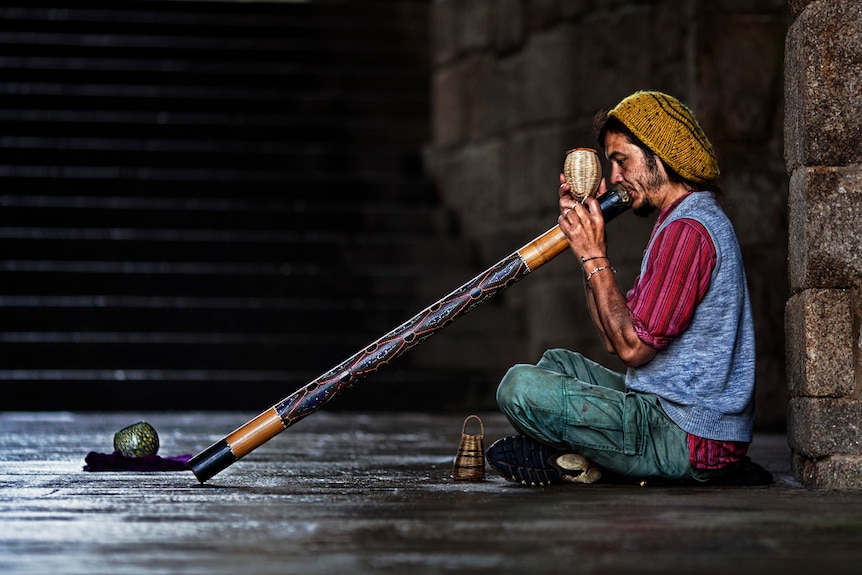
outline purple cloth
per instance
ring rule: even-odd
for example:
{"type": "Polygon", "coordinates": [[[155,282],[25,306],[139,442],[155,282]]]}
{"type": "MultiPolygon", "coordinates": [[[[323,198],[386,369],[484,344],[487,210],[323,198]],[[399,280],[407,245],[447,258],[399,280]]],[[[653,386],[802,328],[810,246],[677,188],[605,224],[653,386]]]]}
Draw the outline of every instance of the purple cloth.
{"type": "Polygon", "coordinates": [[[192,458],[191,454],[168,457],[163,457],[156,455],[151,455],[133,458],[122,455],[118,450],[110,454],[91,452],[86,455],[85,460],[86,464],[83,468],[84,471],[96,472],[107,471],[129,471],[152,472],[180,471],[189,470],[188,461],[192,458]]]}

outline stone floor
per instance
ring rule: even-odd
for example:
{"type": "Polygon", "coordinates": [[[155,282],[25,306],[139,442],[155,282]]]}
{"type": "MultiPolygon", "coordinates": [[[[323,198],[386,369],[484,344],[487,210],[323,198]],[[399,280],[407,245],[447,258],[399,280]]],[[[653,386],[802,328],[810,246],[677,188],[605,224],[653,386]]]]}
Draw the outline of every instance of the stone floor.
{"type": "MultiPolygon", "coordinates": [[[[482,482],[456,482],[449,478],[464,416],[415,413],[383,414],[332,413],[321,411],[303,420],[201,486],[190,472],[154,473],[82,472],[83,458],[90,451],[110,452],[113,432],[143,418],[160,430],[162,455],[196,453],[257,414],[251,413],[0,413],[0,574],[216,574],[493,573],[664,573],[830,573],[859,573],[862,569],[862,491],[815,491],[802,488],[789,476],[789,453],[783,435],[759,435],[751,455],[776,474],[777,483],[759,488],[644,487],[595,484],[529,488],[507,482],[490,472],[482,482]]],[[[498,414],[484,414],[486,444],[512,430],[498,414]]]]}

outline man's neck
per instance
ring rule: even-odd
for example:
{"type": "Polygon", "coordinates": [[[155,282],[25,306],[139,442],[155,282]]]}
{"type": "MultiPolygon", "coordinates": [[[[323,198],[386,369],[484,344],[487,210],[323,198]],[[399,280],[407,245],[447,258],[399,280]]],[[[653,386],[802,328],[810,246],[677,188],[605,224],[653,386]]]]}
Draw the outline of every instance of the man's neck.
{"type": "Polygon", "coordinates": [[[661,187],[656,196],[657,200],[655,205],[660,213],[673,204],[683,196],[692,191],[687,185],[680,183],[671,183],[669,182],[661,187]]]}

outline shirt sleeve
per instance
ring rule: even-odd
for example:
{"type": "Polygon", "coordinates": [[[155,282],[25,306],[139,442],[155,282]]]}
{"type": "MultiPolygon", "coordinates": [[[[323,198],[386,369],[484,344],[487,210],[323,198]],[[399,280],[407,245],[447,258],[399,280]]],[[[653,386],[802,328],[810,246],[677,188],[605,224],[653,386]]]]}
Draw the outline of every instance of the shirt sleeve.
{"type": "Polygon", "coordinates": [[[716,259],[716,252],[710,236],[701,223],[691,219],[681,218],[670,223],[655,237],[643,272],[627,295],[628,304],[635,330],[640,339],[657,350],[664,349],[690,325],[695,310],[707,292],[716,259]]]}

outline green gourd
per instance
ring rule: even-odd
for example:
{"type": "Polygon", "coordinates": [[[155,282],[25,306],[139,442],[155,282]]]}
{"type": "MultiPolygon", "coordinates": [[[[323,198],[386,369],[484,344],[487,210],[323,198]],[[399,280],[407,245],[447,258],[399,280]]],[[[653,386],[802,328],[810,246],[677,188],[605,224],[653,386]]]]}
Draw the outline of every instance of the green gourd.
{"type": "Polygon", "coordinates": [[[156,431],[148,422],[142,421],[126,427],[115,433],[113,442],[114,450],[119,452],[126,457],[140,457],[157,454],[159,447],[159,439],[156,431]]]}

